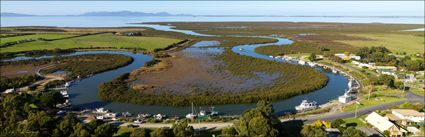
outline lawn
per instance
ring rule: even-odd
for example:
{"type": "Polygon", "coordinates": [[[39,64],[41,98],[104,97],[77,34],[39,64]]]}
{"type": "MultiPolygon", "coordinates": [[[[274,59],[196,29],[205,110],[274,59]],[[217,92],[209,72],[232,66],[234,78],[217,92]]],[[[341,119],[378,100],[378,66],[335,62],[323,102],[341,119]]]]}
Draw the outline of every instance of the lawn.
{"type": "Polygon", "coordinates": [[[30,39],[37,40],[38,38],[51,39],[56,39],[60,38],[76,36],[77,35],[65,34],[59,34],[45,33],[41,33],[39,34],[28,35],[20,36],[8,37],[4,38],[0,38],[0,44],[4,44],[4,43],[17,41],[22,40],[26,40],[30,39]]]}
{"type": "Polygon", "coordinates": [[[410,91],[416,94],[423,96],[425,96],[425,90],[420,88],[411,88],[410,91]]]}
{"type": "MultiPolygon", "coordinates": [[[[357,108],[360,109],[366,107],[373,106],[386,103],[394,102],[403,100],[406,98],[392,97],[376,97],[372,98],[371,96],[370,100],[367,100],[367,96],[364,100],[360,101],[361,105],[358,105],[357,108]]],[[[354,104],[349,106],[348,106],[344,108],[344,110],[345,112],[354,111],[356,107],[354,104]]]]}
{"type": "Polygon", "coordinates": [[[154,37],[139,37],[119,36],[111,34],[101,34],[97,35],[93,35],[73,38],[51,41],[38,41],[19,44],[5,48],[1,48],[1,52],[16,52],[34,50],[52,49],[59,48],[65,49],[76,48],[104,47],[130,48],[144,48],[148,50],[152,50],[156,48],[163,48],[167,46],[180,41],[179,39],[166,38],[154,37]]]}
{"type": "Polygon", "coordinates": [[[349,36],[364,37],[362,38],[373,39],[371,40],[341,40],[336,42],[340,42],[355,46],[361,47],[365,46],[369,47],[374,46],[382,46],[386,47],[390,50],[395,53],[399,52],[405,52],[408,54],[423,53],[424,51],[424,38],[421,36],[409,34],[389,34],[378,33],[374,34],[349,34],[349,36]]]}

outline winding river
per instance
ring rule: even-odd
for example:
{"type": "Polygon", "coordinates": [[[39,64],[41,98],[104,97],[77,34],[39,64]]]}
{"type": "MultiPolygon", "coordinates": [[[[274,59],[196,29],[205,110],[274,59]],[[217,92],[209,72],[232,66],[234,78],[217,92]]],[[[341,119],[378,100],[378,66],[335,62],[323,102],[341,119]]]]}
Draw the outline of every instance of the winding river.
{"type": "MultiPolygon", "coordinates": [[[[135,60],[132,63],[126,66],[116,69],[94,75],[76,82],[69,88],[70,100],[74,107],[83,108],[96,108],[103,107],[114,112],[146,113],[155,114],[159,113],[168,115],[169,116],[183,116],[191,111],[191,107],[154,106],[112,102],[102,100],[97,97],[98,91],[98,86],[103,83],[108,82],[121,75],[121,74],[128,73],[143,66],[145,62],[150,61],[152,57],[144,54],[121,51],[84,51],[73,53],[76,54],[96,54],[101,53],[120,54],[130,56],[135,60]]],[[[310,93],[297,96],[287,99],[279,101],[273,103],[276,115],[281,115],[287,112],[294,111],[294,106],[298,105],[303,99],[314,100],[319,104],[323,104],[338,97],[344,93],[344,90],[348,88],[348,79],[341,74],[337,74],[327,71],[320,67],[314,67],[327,75],[329,79],[328,84],[323,88],[310,93]]],[[[283,45],[292,44],[291,40],[283,38],[275,38],[279,41],[273,43],[259,44],[250,44],[235,46],[232,50],[240,54],[263,59],[274,60],[283,62],[283,60],[274,59],[269,57],[269,56],[256,53],[254,49],[261,46],[276,45],[283,45]]],[[[229,105],[220,105],[214,106],[216,111],[228,115],[237,115],[247,109],[254,107],[256,104],[231,104],[229,105]]],[[[173,31],[183,33],[190,35],[205,36],[213,36],[215,35],[202,34],[187,30],[178,30],[174,29],[170,26],[152,25],[143,24],[143,26],[165,31],[173,31]]],[[[204,109],[208,109],[209,106],[204,107],[204,109]]],[[[287,62],[291,64],[296,62],[287,62]]],[[[211,50],[216,50],[216,48],[211,50]]]]}

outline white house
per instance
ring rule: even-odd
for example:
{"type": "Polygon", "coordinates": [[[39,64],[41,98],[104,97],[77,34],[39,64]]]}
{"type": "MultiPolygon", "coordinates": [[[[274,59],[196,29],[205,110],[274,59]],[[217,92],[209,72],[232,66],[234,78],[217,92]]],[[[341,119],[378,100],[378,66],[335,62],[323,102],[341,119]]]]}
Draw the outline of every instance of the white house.
{"type": "Polygon", "coordinates": [[[361,58],[361,57],[354,54],[351,54],[347,55],[343,53],[336,53],[338,54],[333,54],[336,56],[342,59],[351,59],[360,60],[361,58]]]}
{"type": "Polygon", "coordinates": [[[386,131],[389,131],[390,133],[390,137],[400,137],[405,135],[403,134],[407,132],[403,129],[395,125],[395,124],[388,120],[388,119],[389,118],[383,117],[375,112],[373,112],[370,114],[365,118],[366,122],[367,122],[375,128],[382,133],[386,131]]]}
{"type": "Polygon", "coordinates": [[[412,109],[393,109],[392,112],[392,114],[396,116],[401,119],[410,120],[414,122],[424,122],[425,120],[425,113],[422,112],[422,113],[412,109]]]}

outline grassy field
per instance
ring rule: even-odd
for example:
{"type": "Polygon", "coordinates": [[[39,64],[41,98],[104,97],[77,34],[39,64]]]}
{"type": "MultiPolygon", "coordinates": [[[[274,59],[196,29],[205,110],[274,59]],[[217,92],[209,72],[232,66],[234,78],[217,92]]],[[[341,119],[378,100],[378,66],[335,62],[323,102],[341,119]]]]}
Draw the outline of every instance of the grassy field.
{"type": "MultiPolygon", "coordinates": [[[[369,100],[366,99],[368,99],[368,95],[366,94],[362,96],[362,100],[360,101],[361,105],[357,105],[358,109],[365,107],[373,106],[385,103],[400,101],[406,99],[402,97],[402,96],[406,94],[401,90],[386,88],[382,86],[375,86],[376,90],[375,92],[372,92],[369,100]]],[[[349,111],[354,111],[355,109],[355,105],[352,105],[345,108],[344,107],[344,111],[348,112],[349,111]]]]}
{"type": "Polygon", "coordinates": [[[38,38],[51,39],[55,39],[69,37],[75,36],[77,35],[65,34],[55,34],[49,33],[45,33],[43,34],[36,34],[30,35],[18,36],[12,37],[0,38],[0,44],[4,44],[4,43],[17,41],[22,40],[26,40],[30,39],[37,40],[38,38]]]}
{"type": "Polygon", "coordinates": [[[376,34],[349,34],[350,36],[361,37],[367,38],[372,40],[342,40],[337,42],[340,42],[345,43],[351,45],[360,47],[383,46],[394,52],[406,52],[407,54],[422,53],[424,52],[424,37],[422,36],[406,34],[389,34],[380,33],[376,34]]]}
{"type": "MultiPolygon", "coordinates": [[[[406,98],[390,97],[380,97],[372,98],[371,96],[370,100],[363,100],[359,102],[362,104],[357,106],[359,110],[360,109],[366,107],[373,106],[386,103],[394,102],[403,100],[406,98]]],[[[344,109],[345,112],[354,111],[355,109],[355,105],[350,105],[352,106],[349,106],[345,108],[344,109]]]]}
{"type": "Polygon", "coordinates": [[[425,90],[420,88],[412,88],[410,91],[416,94],[423,96],[425,96],[425,90]]]}
{"type": "Polygon", "coordinates": [[[81,37],[66,39],[51,41],[38,41],[19,44],[1,49],[1,52],[16,52],[32,50],[52,49],[59,48],[65,49],[76,48],[104,47],[130,48],[144,48],[150,50],[157,48],[163,48],[171,44],[176,43],[180,41],[179,39],[166,38],[154,37],[139,37],[119,36],[111,34],[101,34],[97,35],[93,35],[81,37]]]}

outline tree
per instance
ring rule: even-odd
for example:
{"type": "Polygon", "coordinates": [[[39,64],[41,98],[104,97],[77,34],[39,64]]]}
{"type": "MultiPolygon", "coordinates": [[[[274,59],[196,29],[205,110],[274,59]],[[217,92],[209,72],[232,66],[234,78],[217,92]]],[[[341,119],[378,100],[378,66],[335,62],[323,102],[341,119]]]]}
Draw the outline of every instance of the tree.
{"type": "Polygon", "coordinates": [[[377,80],[374,80],[373,83],[377,85],[385,85],[392,88],[395,87],[394,82],[395,84],[394,80],[395,81],[394,77],[390,75],[388,75],[382,74],[384,75],[380,75],[377,80]]]}
{"type": "Polygon", "coordinates": [[[90,137],[90,133],[82,123],[78,123],[74,126],[73,130],[74,128],[74,132],[69,136],[72,137],[90,137]]]}
{"type": "Polygon", "coordinates": [[[390,133],[391,135],[390,131],[386,130],[382,133],[387,137],[390,137],[390,133]]]}
{"type": "Polygon", "coordinates": [[[309,57],[309,60],[312,61],[316,61],[317,58],[315,53],[311,53],[309,57]]]}
{"type": "Polygon", "coordinates": [[[173,124],[172,128],[173,130],[173,134],[174,132],[175,137],[190,137],[194,136],[194,130],[192,126],[189,126],[187,120],[183,120],[183,121],[173,124]]]}
{"type": "Polygon", "coordinates": [[[107,123],[105,123],[101,125],[96,128],[94,132],[94,136],[97,137],[112,137],[117,130],[117,128],[113,126],[114,125],[107,123]]]}
{"type": "Polygon", "coordinates": [[[65,98],[58,92],[54,91],[50,91],[50,92],[43,93],[40,97],[40,100],[43,106],[49,107],[53,107],[57,104],[66,102],[65,101],[65,98]]]}
{"type": "Polygon", "coordinates": [[[301,131],[301,136],[304,137],[326,137],[326,133],[324,129],[323,128],[319,126],[315,126],[305,125],[301,131]]]}
{"type": "Polygon", "coordinates": [[[172,131],[170,129],[166,128],[156,128],[158,129],[154,129],[151,133],[151,137],[172,137],[173,135],[172,131]]]}
{"type": "Polygon", "coordinates": [[[412,60],[408,60],[404,62],[406,68],[410,71],[418,71],[422,69],[421,67],[421,63],[420,61],[412,60]]]}
{"type": "Polygon", "coordinates": [[[344,130],[341,137],[368,137],[361,131],[354,128],[356,127],[348,127],[348,128],[344,130]]]}
{"type": "Polygon", "coordinates": [[[277,129],[275,128],[276,126],[273,121],[275,120],[272,115],[274,111],[273,107],[271,103],[266,101],[259,101],[256,108],[252,109],[250,109],[244,112],[237,123],[235,124],[235,128],[238,133],[238,135],[243,136],[262,136],[273,137],[278,136],[279,133],[277,129]]]}
{"type": "Polygon", "coordinates": [[[133,131],[130,135],[130,137],[149,137],[150,136],[148,130],[143,128],[139,129],[137,129],[133,131]]]}
{"type": "Polygon", "coordinates": [[[404,83],[400,81],[398,81],[394,83],[394,87],[398,89],[401,89],[401,91],[404,87],[404,83]]]}
{"type": "Polygon", "coordinates": [[[337,128],[341,126],[341,125],[345,123],[345,121],[339,118],[337,119],[335,119],[335,120],[331,122],[331,127],[333,128],[337,128]]]}
{"type": "Polygon", "coordinates": [[[272,116],[272,113],[274,113],[274,111],[272,103],[268,101],[261,100],[257,102],[256,109],[262,112],[267,116],[272,116]]]}
{"type": "Polygon", "coordinates": [[[73,129],[76,124],[80,122],[79,121],[72,113],[68,113],[64,118],[55,131],[59,133],[59,134],[56,135],[65,136],[70,136],[73,132],[74,129],[73,129]]]}
{"type": "Polygon", "coordinates": [[[223,128],[221,132],[221,135],[224,136],[236,136],[237,134],[237,132],[234,127],[229,127],[227,128],[223,128]]]}

